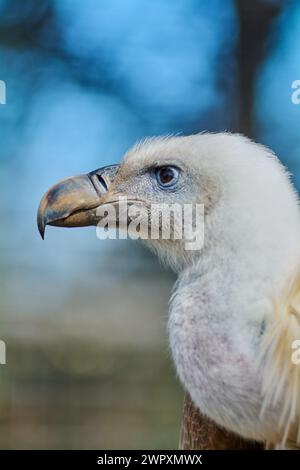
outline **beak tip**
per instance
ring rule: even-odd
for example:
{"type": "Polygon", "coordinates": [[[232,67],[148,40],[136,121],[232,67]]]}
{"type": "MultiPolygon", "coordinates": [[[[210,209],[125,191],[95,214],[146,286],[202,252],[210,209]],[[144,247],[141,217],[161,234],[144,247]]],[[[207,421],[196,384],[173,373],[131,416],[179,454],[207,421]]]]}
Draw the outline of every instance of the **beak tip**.
{"type": "Polygon", "coordinates": [[[39,215],[38,216],[37,221],[38,229],[42,239],[44,240],[46,224],[45,223],[44,218],[39,215]]]}

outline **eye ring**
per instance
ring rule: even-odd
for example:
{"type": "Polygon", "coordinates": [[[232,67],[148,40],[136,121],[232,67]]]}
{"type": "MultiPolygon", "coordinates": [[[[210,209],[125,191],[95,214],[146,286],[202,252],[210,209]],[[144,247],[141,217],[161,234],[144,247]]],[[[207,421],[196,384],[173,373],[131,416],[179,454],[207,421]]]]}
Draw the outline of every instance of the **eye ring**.
{"type": "Polygon", "coordinates": [[[180,173],[179,169],[175,167],[170,165],[166,165],[155,169],[155,177],[158,184],[162,189],[170,189],[175,187],[178,182],[180,174],[180,173]]]}

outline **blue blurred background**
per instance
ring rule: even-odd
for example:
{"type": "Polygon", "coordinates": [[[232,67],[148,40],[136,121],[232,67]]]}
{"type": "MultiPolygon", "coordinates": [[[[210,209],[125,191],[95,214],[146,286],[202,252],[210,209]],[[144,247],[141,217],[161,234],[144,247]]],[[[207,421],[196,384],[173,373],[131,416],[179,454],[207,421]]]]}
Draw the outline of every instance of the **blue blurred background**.
{"type": "Polygon", "coordinates": [[[39,199],[49,186],[66,176],[86,172],[106,164],[118,162],[129,146],[144,136],[167,133],[229,130],[242,132],[272,147],[294,175],[295,182],[300,188],[300,106],[292,103],[292,82],[300,78],[300,2],[279,0],[30,0],[0,0],[0,79],[6,82],[6,105],[0,105],[0,221],[0,338],[7,344],[7,365],[0,366],[0,448],[177,448],[183,393],[173,370],[165,332],[169,296],[174,277],[160,267],[154,258],[137,243],[126,241],[98,241],[94,229],[68,230],[48,229],[45,243],[40,240],[35,221],[39,199]]]}

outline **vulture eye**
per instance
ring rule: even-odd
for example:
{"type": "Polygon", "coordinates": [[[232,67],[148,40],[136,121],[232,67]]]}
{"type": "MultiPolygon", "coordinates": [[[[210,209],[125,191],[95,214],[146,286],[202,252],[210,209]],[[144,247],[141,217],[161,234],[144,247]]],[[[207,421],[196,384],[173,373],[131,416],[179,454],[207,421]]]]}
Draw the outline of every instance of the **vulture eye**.
{"type": "Polygon", "coordinates": [[[164,166],[159,168],[155,169],[155,176],[159,186],[163,189],[165,188],[168,189],[173,188],[177,183],[179,179],[179,171],[176,167],[170,166],[164,166]]]}

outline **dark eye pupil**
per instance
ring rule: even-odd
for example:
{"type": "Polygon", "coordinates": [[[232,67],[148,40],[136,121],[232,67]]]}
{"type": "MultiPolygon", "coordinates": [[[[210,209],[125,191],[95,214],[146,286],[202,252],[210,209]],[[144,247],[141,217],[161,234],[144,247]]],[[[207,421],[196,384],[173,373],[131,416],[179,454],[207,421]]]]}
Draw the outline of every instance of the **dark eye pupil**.
{"type": "Polygon", "coordinates": [[[155,169],[155,174],[156,180],[159,186],[163,189],[170,189],[175,187],[179,178],[179,171],[176,167],[168,166],[163,166],[155,169]]]}
{"type": "Polygon", "coordinates": [[[168,184],[173,181],[174,176],[174,172],[172,168],[165,168],[161,169],[159,174],[161,182],[164,184],[168,184]]]}

